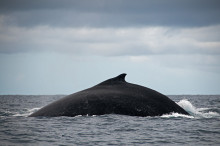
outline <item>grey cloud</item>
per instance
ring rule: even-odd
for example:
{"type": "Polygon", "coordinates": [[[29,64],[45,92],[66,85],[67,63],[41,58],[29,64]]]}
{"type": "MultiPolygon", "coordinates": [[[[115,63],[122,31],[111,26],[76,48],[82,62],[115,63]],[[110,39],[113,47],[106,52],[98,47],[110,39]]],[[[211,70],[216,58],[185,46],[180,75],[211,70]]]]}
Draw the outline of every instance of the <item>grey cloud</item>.
{"type": "Polygon", "coordinates": [[[174,26],[187,27],[198,26],[215,25],[220,23],[219,13],[220,15],[220,2],[217,0],[186,0],[182,1],[170,0],[112,0],[76,0],[56,0],[52,1],[48,0],[39,0],[35,1],[23,0],[16,1],[12,0],[0,0],[0,15],[6,16],[5,23],[23,26],[27,26],[46,25],[62,27],[82,27],[86,26],[91,27],[121,27],[144,26],[148,25],[155,26],[174,26]]]}
{"type": "Polygon", "coordinates": [[[4,27],[0,27],[0,53],[4,53],[35,52],[53,52],[66,53],[76,55],[87,55],[110,56],[134,56],[156,54],[202,54],[219,55],[220,53],[219,33],[214,33],[219,31],[220,25],[210,27],[183,29],[179,28],[172,31],[171,29],[164,27],[129,28],[117,28],[119,29],[110,28],[55,28],[47,26],[35,27],[36,28],[4,27]],[[200,34],[206,34],[205,37],[200,34]]]}

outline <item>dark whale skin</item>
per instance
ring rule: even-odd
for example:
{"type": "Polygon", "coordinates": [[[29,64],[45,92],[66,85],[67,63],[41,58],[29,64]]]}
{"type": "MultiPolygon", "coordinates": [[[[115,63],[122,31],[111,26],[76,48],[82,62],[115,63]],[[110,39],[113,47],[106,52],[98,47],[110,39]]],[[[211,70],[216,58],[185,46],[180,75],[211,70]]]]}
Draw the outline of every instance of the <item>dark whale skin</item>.
{"type": "Polygon", "coordinates": [[[96,115],[113,114],[117,114],[135,116],[143,116],[141,117],[150,116],[160,116],[164,114],[168,114],[173,112],[182,114],[189,115],[188,113],[173,101],[166,96],[154,90],[138,85],[126,82],[125,79],[126,74],[122,74],[114,78],[109,79],[95,86],[79,92],[69,95],[46,106],[41,109],[30,115],[30,117],[35,117],[42,116],[49,117],[66,116],[73,117],[79,115],[96,115]]]}

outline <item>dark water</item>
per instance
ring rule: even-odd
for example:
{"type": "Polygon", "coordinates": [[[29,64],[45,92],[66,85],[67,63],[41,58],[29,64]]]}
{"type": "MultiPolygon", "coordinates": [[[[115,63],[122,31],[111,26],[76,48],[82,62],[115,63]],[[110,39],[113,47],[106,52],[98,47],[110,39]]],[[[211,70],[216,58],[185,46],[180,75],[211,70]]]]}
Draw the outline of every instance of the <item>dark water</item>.
{"type": "Polygon", "coordinates": [[[165,115],[158,117],[135,117],[120,115],[87,116],[43,118],[27,117],[30,114],[42,107],[55,100],[63,97],[62,95],[44,96],[0,95],[0,146],[9,145],[31,145],[29,146],[38,145],[107,145],[216,145],[220,146],[220,95],[184,95],[168,96],[186,110],[191,113],[191,116],[186,116],[174,113],[169,115],[165,115]]]}

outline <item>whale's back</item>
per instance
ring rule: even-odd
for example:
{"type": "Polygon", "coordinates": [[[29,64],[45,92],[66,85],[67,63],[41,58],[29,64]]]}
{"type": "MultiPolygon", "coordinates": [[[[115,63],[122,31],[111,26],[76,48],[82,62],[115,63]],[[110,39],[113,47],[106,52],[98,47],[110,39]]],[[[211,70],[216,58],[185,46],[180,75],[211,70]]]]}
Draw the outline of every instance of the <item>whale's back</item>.
{"type": "Polygon", "coordinates": [[[48,105],[36,112],[29,116],[66,116],[87,115],[92,115],[115,114],[119,114],[135,116],[159,116],[165,114],[172,113],[170,112],[175,112],[183,114],[189,114],[173,101],[166,96],[154,90],[139,85],[133,84],[126,82],[124,78],[126,74],[122,74],[116,77],[105,81],[91,88],[69,95],[63,98],[48,105]]]}

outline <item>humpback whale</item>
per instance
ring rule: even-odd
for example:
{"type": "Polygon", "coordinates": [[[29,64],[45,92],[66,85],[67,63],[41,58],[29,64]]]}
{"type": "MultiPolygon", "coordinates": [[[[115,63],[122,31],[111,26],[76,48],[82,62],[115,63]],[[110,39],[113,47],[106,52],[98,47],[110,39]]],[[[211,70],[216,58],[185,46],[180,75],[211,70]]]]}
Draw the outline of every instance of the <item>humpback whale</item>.
{"type": "Polygon", "coordinates": [[[189,115],[186,111],[166,96],[156,91],[146,87],[126,82],[125,79],[126,74],[124,73],[115,77],[102,82],[92,87],[72,94],[64,97],[42,108],[29,116],[34,117],[42,116],[49,117],[66,116],[73,117],[79,115],[96,115],[113,114],[117,114],[135,116],[160,116],[164,114],[168,114],[174,112],[182,114],[189,115]]]}

